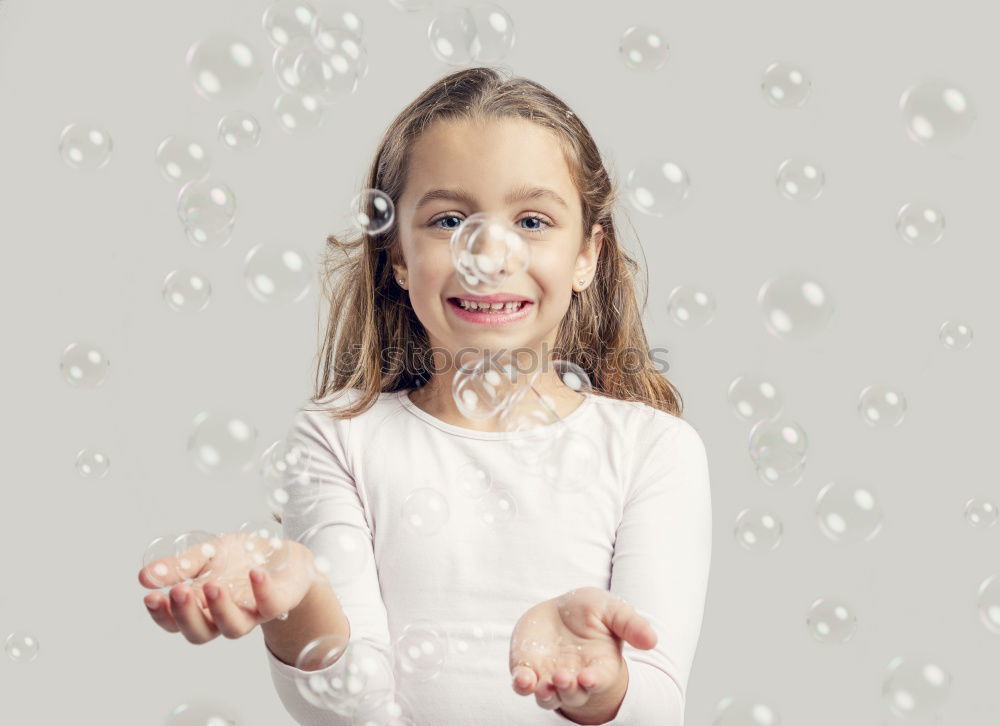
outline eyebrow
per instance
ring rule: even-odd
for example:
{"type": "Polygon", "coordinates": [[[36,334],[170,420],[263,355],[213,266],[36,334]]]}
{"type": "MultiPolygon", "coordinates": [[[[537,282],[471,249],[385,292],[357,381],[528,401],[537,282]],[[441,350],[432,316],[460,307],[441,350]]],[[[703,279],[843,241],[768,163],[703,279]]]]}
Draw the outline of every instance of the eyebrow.
{"type": "MultiPolygon", "coordinates": [[[[540,187],[519,186],[510,190],[504,199],[504,203],[509,205],[517,201],[546,198],[568,209],[569,205],[561,196],[551,189],[540,187]]],[[[475,201],[471,194],[461,189],[449,189],[439,188],[430,190],[421,197],[416,206],[418,210],[426,204],[434,200],[448,200],[462,202],[473,207],[475,201]]]]}

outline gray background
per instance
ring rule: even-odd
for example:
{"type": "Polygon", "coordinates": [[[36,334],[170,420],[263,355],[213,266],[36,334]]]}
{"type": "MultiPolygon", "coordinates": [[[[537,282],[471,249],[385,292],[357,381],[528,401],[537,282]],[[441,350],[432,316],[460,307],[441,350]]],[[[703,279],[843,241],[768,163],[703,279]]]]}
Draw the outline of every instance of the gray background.
{"type": "MultiPolygon", "coordinates": [[[[944,723],[985,726],[1000,719],[1000,638],[980,625],[974,608],[977,584],[1000,569],[1000,527],[977,531],[963,522],[963,504],[975,494],[1000,499],[994,459],[998,397],[997,185],[1000,52],[988,3],[918,2],[592,3],[507,1],[518,39],[504,64],[560,94],[591,129],[618,179],[648,154],[671,156],[691,174],[691,196],[681,210],[661,220],[626,210],[637,233],[625,242],[646,260],[651,285],[645,318],[650,345],[669,348],[670,372],[709,451],[716,525],[712,575],[702,635],[688,693],[688,723],[708,724],[717,701],[730,694],[766,702],[789,724],[883,723],[880,684],[891,657],[920,652],[940,661],[955,679],[944,723]],[[727,385],[744,372],[769,376],[811,438],[804,482],[791,491],[770,491],[757,478],[745,448],[749,427],[727,408],[727,385]],[[801,344],[778,341],[766,333],[755,294],[769,276],[794,270],[816,275],[834,296],[836,311],[827,331],[801,344]],[[945,149],[920,147],[906,137],[897,102],[907,86],[938,75],[964,87],[979,113],[967,138],[945,149]],[[824,539],[814,522],[815,493],[840,477],[856,477],[876,487],[887,515],[882,533],[862,546],[841,546],[824,539]],[[821,596],[844,598],[859,614],[859,633],[845,646],[819,645],[805,630],[806,609],[821,596]],[[945,239],[930,250],[908,248],[894,233],[895,211],[913,197],[935,202],[947,216],[945,239]],[[672,47],[667,65],[651,75],[628,71],[618,56],[619,38],[633,23],[658,27],[672,47]],[[803,108],[775,110],[761,98],[760,74],[775,59],[799,63],[814,83],[803,108]],[[898,429],[872,431],[856,415],[857,393],[880,380],[905,392],[911,411],[898,429]],[[776,193],[774,171],[789,156],[813,157],[827,172],[826,191],[812,203],[793,203],[776,193]],[[763,556],[745,551],[732,538],[734,516],[749,506],[768,508],[785,523],[782,546],[763,556]],[[681,284],[702,285],[716,296],[719,312],[705,328],[678,328],[666,313],[667,294],[681,284]],[[976,338],[968,352],[947,351],[937,341],[938,326],[952,317],[972,325],[976,338]]],[[[283,433],[291,415],[309,394],[320,307],[317,289],[297,305],[273,308],[253,300],[242,283],[241,259],[255,244],[287,242],[318,256],[327,233],[340,230],[380,134],[397,112],[435,79],[453,70],[430,54],[425,35],[432,11],[403,15],[384,2],[353,3],[364,20],[371,71],[356,93],[328,111],[324,128],[306,138],[283,134],[270,108],[279,88],[268,69],[255,92],[234,103],[204,101],[192,89],[184,55],[193,41],[232,30],[266,51],[261,0],[148,2],[7,0],[0,7],[0,226],[3,238],[3,525],[0,529],[0,636],[25,630],[40,639],[41,655],[27,666],[0,657],[0,722],[23,724],[82,723],[157,724],[179,702],[209,695],[248,724],[291,724],[272,689],[260,634],[196,646],[156,628],[145,611],[136,575],[144,548],[154,537],[191,529],[228,530],[267,514],[255,476],[207,477],[194,469],[184,449],[192,418],[201,409],[241,410],[258,426],[258,453],[283,433]],[[155,147],[169,134],[192,134],[211,151],[214,173],[231,183],[239,204],[234,240],[218,251],[195,248],[185,237],[173,209],[177,189],[153,165],[155,147]],[[80,119],[108,129],[116,145],[109,166],[94,174],[69,169],[55,152],[62,128],[80,119]],[[213,302],[198,316],[177,316],[160,299],[163,276],[181,265],[201,269],[213,283],[213,302]],[[111,359],[111,374],[100,389],[76,390],[59,377],[58,361],[66,344],[94,340],[111,359]],[[237,107],[252,111],[265,127],[261,146],[247,153],[231,153],[214,138],[217,119],[237,107]],[[74,470],[75,454],[86,445],[104,448],[113,463],[106,479],[83,479],[74,470]]]]}

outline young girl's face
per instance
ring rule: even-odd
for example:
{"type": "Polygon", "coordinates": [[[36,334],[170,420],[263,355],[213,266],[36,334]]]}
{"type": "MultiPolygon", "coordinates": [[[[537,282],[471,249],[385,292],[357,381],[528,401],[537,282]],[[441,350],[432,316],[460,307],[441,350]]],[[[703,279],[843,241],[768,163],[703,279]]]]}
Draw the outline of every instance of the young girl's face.
{"type": "Polygon", "coordinates": [[[427,331],[432,347],[455,353],[464,348],[499,350],[527,347],[539,350],[544,340],[551,347],[574,290],[582,290],[593,280],[603,234],[597,223],[584,235],[580,197],[554,133],[532,122],[518,119],[482,122],[452,121],[435,123],[422,134],[412,149],[405,189],[395,208],[403,263],[394,266],[395,279],[404,278],[412,307],[427,331]],[[451,256],[450,239],[454,229],[475,212],[493,212],[509,220],[527,242],[531,256],[527,271],[512,276],[492,294],[511,294],[531,302],[524,317],[509,324],[487,325],[463,319],[449,298],[473,297],[461,284],[451,256]],[[525,190],[546,189],[543,195],[525,199],[525,190]],[[432,199],[423,198],[438,189],[432,199]]]}

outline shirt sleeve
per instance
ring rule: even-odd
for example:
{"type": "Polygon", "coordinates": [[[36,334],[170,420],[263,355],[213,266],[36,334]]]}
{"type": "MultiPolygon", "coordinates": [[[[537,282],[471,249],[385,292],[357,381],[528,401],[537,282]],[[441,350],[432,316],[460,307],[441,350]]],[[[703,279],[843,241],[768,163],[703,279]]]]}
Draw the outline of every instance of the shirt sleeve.
{"type": "MultiPolygon", "coordinates": [[[[347,451],[350,433],[350,419],[333,422],[326,413],[301,410],[294,417],[289,433],[290,441],[303,446],[309,455],[305,473],[285,488],[289,497],[282,514],[283,536],[287,539],[304,542],[332,573],[350,572],[350,577],[335,577],[335,591],[351,627],[351,643],[362,640],[385,655],[389,670],[377,673],[365,690],[394,690],[387,614],[381,595],[375,560],[372,535],[362,498],[349,469],[347,451]],[[346,541],[352,544],[360,542],[365,546],[355,549],[337,545],[346,541]]],[[[265,650],[273,682],[280,700],[297,723],[303,726],[352,726],[354,718],[313,705],[300,692],[297,682],[316,675],[331,677],[344,671],[344,658],[319,671],[303,671],[278,659],[265,644],[265,650]]]]}
{"type": "Polygon", "coordinates": [[[712,537],[712,510],[706,449],[700,436],[689,422],[675,417],[667,429],[658,435],[650,448],[643,447],[634,485],[627,496],[613,554],[610,591],[627,601],[650,622],[657,634],[657,646],[645,651],[623,642],[623,653],[629,672],[629,685],[616,717],[608,723],[618,726],[683,726],[687,684],[701,628],[710,568],[712,537]]]}

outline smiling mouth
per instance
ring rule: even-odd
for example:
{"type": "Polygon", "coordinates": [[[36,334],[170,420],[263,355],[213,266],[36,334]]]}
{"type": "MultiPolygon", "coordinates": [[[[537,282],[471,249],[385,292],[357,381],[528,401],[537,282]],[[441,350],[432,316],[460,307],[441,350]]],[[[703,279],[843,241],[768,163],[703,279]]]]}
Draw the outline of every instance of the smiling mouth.
{"type": "Polygon", "coordinates": [[[519,311],[532,303],[526,300],[516,302],[487,304],[483,303],[476,303],[459,298],[453,297],[448,299],[448,302],[454,306],[465,311],[470,312],[486,314],[507,314],[519,311]]]}

